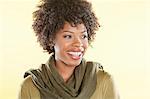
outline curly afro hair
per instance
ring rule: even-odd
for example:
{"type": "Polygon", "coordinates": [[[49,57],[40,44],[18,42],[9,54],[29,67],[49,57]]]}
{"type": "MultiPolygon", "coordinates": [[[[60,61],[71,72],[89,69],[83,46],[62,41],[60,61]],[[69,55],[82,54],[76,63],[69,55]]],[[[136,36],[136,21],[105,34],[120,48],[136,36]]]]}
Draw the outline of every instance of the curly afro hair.
{"type": "Polygon", "coordinates": [[[92,40],[93,42],[96,33],[95,32],[100,26],[96,17],[93,11],[92,12],[92,7],[91,3],[90,3],[85,0],[42,0],[40,4],[37,6],[38,8],[37,10],[33,12],[33,23],[32,25],[33,29],[36,34],[38,41],[43,48],[43,50],[47,51],[49,54],[53,52],[54,52],[53,43],[53,41],[57,32],[61,29],[62,29],[65,23],[65,22],[69,22],[69,23],[74,25],[81,24],[81,23],[84,24],[87,30],[88,36],[88,40],[90,44],[92,40]]]}

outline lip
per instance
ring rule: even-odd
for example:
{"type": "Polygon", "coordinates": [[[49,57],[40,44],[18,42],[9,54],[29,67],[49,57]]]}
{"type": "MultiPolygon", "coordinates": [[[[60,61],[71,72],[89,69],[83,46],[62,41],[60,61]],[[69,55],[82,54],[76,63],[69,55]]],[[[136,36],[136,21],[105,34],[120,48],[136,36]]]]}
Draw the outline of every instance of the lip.
{"type": "Polygon", "coordinates": [[[83,52],[79,51],[81,52],[74,51],[70,51],[66,53],[70,56],[68,57],[70,57],[74,60],[78,60],[82,58],[83,54],[83,52]]]}

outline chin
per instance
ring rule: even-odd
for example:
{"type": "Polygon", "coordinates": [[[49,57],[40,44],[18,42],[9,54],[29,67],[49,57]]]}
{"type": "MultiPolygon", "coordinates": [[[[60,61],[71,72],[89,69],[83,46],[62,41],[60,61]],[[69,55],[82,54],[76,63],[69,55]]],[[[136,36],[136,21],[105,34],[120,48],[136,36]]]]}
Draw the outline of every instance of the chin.
{"type": "Polygon", "coordinates": [[[71,60],[68,62],[66,62],[68,66],[72,66],[75,67],[79,65],[80,65],[80,64],[82,60],[83,59],[79,60],[71,60]]]}

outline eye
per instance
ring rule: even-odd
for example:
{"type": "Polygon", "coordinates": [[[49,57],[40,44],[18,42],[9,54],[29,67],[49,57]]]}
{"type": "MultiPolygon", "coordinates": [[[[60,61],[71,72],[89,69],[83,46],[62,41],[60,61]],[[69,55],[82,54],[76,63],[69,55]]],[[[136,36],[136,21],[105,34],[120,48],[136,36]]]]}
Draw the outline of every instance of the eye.
{"type": "Polygon", "coordinates": [[[88,38],[88,37],[85,33],[83,36],[82,34],[82,39],[84,39],[88,38]]]}
{"type": "Polygon", "coordinates": [[[64,35],[63,37],[67,39],[71,39],[73,37],[70,35],[64,35]]]}

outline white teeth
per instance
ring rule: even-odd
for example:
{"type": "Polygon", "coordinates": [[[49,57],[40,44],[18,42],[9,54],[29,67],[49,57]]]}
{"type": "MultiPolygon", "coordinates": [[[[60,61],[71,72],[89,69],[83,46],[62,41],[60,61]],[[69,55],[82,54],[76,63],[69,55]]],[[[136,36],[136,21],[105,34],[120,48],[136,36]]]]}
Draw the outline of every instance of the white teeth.
{"type": "Polygon", "coordinates": [[[74,56],[78,56],[81,55],[81,52],[67,52],[70,54],[74,56]]]}

